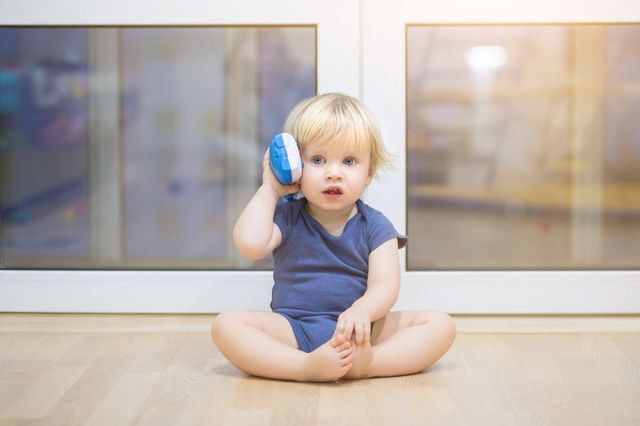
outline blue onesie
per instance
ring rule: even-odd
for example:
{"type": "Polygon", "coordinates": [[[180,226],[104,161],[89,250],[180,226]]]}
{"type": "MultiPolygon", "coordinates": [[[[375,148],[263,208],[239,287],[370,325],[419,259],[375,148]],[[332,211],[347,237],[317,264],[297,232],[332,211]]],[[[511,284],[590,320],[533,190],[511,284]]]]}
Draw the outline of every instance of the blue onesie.
{"type": "Polygon", "coordinates": [[[306,352],[311,352],[329,340],[334,333],[338,316],[347,309],[366,292],[369,254],[383,243],[392,238],[397,238],[400,249],[406,245],[407,238],[398,233],[388,219],[381,213],[358,199],[357,203],[358,213],[347,222],[341,235],[337,237],[330,234],[305,209],[306,199],[292,201],[279,201],[275,209],[274,221],[282,233],[282,243],[274,251],[274,284],[272,292],[271,310],[285,317],[290,322],[300,349],[306,352]]]}

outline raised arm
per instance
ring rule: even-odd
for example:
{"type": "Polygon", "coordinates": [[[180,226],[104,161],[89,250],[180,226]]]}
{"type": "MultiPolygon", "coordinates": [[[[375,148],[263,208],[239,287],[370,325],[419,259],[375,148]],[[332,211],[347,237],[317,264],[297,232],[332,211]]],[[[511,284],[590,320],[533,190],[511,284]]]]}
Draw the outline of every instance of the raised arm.
{"type": "Polygon", "coordinates": [[[241,254],[250,259],[257,260],[265,257],[275,248],[279,246],[281,239],[280,231],[273,221],[276,204],[279,198],[285,195],[299,191],[299,184],[295,183],[291,185],[282,185],[274,176],[269,163],[269,154],[268,149],[263,159],[263,183],[251,199],[236,222],[233,232],[234,243],[241,254]]]}

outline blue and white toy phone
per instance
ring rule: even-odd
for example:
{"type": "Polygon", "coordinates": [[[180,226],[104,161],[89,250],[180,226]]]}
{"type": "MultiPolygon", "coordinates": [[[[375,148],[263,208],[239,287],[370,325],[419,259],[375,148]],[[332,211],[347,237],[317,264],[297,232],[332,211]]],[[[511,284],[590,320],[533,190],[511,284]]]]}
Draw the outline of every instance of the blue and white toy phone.
{"type": "Polygon", "coordinates": [[[287,133],[282,133],[277,135],[272,139],[269,150],[270,156],[270,163],[274,174],[281,183],[289,185],[296,182],[301,178],[303,166],[300,156],[298,145],[293,136],[287,133]]]}

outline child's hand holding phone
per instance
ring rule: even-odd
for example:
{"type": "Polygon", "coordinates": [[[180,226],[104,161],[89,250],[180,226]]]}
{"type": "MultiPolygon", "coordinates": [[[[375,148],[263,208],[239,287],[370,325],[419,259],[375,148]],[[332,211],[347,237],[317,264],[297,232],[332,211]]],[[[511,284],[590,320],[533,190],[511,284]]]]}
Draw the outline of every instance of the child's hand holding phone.
{"type": "Polygon", "coordinates": [[[300,187],[298,182],[302,176],[303,164],[300,157],[300,153],[298,145],[293,136],[287,133],[282,133],[277,135],[272,140],[268,152],[270,167],[277,180],[284,185],[287,190],[283,195],[292,194],[298,192],[300,187]]]}

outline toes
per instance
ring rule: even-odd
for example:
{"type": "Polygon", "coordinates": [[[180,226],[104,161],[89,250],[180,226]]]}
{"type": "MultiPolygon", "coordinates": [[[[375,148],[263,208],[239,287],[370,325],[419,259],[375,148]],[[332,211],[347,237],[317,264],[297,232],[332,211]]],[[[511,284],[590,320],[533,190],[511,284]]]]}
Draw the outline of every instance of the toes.
{"type": "Polygon", "coordinates": [[[346,341],[345,335],[339,334],[332,339],[333,346],[334,348],[344,344],[346,341]]]}
{"type": "Polygon", "coordinates": [[[344,343],[338,347],[336,349],[341,352],[348,349],[351,349],[351,344],[348,342],[346,342],[344,343]]]}
{"type": "Polygon", "coordinates": [[[348,355],[348,356],[341,360],[341,365],[344,367],[348,365],[351,365],[354,358],[354,357],[353,353],[352,353],[348,355]]]}
{"type": "Polygon", "coordinates": [[[354,352],[350,349],[348,349],[341,352],[340,353],[340,358],[344,358],[352,354],[354,352]]]}

